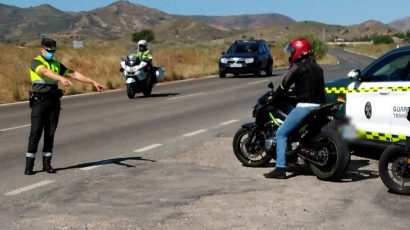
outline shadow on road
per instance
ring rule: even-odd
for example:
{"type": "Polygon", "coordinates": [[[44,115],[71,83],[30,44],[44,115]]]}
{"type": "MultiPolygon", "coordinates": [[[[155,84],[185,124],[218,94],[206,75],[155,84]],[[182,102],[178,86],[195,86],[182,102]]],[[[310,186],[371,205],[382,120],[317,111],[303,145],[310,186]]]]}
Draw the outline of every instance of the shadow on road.
{"type": "MultiPolygon", "coordinates": [[[[176,96],[180,94],[178,93],[160,93],[162,94],[158,93],[160,94],[150,94],[152,95],[148,97],[165,97],[176,96]]],[[[135,98],[146,98],[145,96],[141,95],[137,97],[135,98]]]]}
{"type": "Polygon", "coordinates": [[[267,76],[264,74],[257,76],[252,75],[254,74],[242,74],[237,76],[231,75],[230,75],[225,78],[267,78],[279,76],[282,74],[274,73],[270,76],[267,76]]]}
{"type": "Polygon", "coordinates": [[[60,171],[72,169],[76,169],[88,167],[93,166],[99,166],[103,165],[114,164],[127,167],[135,167],[135,166],[128,164],[122,162],[130,160],[141,161],[145,161],[156,162],[155,160],[145,159],[141,157],[125,157],[123,158],[117,158],[104,160],[93,162],[85,163],[71,166],[60,168],[55,168],[56,171],[60,171]]]}
{"type": "MultiPolygon", "coordinates": [[[[370,160],[351,160],[349,168],[346,174],[341,179],[340,183],[344,183],[355,182],[370,179],[378,178],[379,176],[378,171],[371,170],[367,169],[360,169],[367,166],[371,164],[370,160]]],[[[287,179],[298,176],[314,176],[314,175],[309,166],[305,164],[306,165],[299,165],[289,166],[287,169],[288,174],[287,175],[287,179]]],[[[267,167],[275,168],[275,163],[270,163],[267,167]]]]}
{"type": "Polygon", "coordinates": [[[379,175],[378,171],[371,170],[365,169],[360,169],[369,165],[370,165],[370,160],[352,160],[348,171],[342,182],[355,182],[370,179],[378,178],[380,176],[379,175]]]}

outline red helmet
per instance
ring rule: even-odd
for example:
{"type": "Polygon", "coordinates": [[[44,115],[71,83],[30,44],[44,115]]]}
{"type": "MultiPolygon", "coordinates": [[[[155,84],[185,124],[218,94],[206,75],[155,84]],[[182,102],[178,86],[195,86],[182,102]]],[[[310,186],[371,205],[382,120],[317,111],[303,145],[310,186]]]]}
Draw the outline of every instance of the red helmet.
{"type": "Polygon", "coordinates": [[[288,44],[284,47],[284,50],[285,52],[290,54],[289,61],[289,63],[292,63],[312,53],[312,48],[311,44],[308,39],[302,38],[297,38],[295,39],[294,39],[288,44]]]}

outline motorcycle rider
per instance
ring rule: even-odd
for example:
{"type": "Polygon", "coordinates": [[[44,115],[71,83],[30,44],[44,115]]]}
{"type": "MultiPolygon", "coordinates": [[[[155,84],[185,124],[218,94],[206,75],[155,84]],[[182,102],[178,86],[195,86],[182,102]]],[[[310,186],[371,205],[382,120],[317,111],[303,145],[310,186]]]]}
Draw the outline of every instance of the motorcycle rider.
{"type": "MultiPolygon", "coordinates": [[[[127,59],[127,60],[134,59],[138,63],[137,70],[138,70],[137,75],[140,77],[145,77],[147,73],[148,75],[152,69],[153,64],[153,60],[151,52],[148,48],[148,45],[146,40],[139,40],[138,43],[138,48],[136,53],[135,50],[128,52],[126,59],[127,59]]],[[[125,59],[121,59],[121,66],[119,70],[121,72],[125,71],[124,70],[125,64],[125,59]]]]}
{"type": "Polygon", "coordinates": [[[135,53],[136,58],[140,60],[140,66],[139,64],[140,69],[144,71],[147,75],[148,74],[151,79],[151,80],[155,80],[155,78],[152,73],[153,67],[153,59],[151,51],[148,48],[148,44],[146,40],[139,40],[138,43],[138,50],[136,54],[135,53]]]}
{"type": "Polygon", "coordinates": [[[138,52],[136,53],[136,57],[140,59],[140,60],[145,62],[149,64],[152,64],[153,58],[151,52],[148,48],[148,44],[146,40],[141,40],[139,41],[138,42],[138,52]]]}
{"type": "MultiPolygon", "coordinates": [[[[286,154],[288,136],[302,121],[308,114],[321,104],[325,102],[324,81],[323,70],[314,60],[312,47],[310,41],[304,38],[298,38],[291,41],[285,46],[284,51],[289,53],[289,62],[290,66],[288,72],[283,79],[280,86],[275,92],[270,101],[272,103],[280,99],[294,83],[294,91],[296,95],[297,105],[288,115],[276,133],[276,168],[272,171],[263,175],[268,178],[286,179],[286,154]]],[[[265,122],[268,118],[268,112],[272,110],[272,105],[270,105],[258,112],[256,119],[257,128],[261,130],[265,122]]]]}

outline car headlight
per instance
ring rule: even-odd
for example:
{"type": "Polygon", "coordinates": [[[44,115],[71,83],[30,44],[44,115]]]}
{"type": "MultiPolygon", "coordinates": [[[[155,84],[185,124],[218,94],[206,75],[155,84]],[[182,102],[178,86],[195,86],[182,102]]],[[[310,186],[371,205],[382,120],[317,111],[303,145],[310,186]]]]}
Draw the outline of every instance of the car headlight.
{"type": "Polygon", "coordinates": [[[245,63],[248,64],[253,63],[254,62],[254,58],[245,58],[245,63]]]}
{"type": "Polygon", "coordinates": [[[228,61],[228,59],[226,58],[221,58],[220,61],[222,64],[226,64],[228,61]]]}

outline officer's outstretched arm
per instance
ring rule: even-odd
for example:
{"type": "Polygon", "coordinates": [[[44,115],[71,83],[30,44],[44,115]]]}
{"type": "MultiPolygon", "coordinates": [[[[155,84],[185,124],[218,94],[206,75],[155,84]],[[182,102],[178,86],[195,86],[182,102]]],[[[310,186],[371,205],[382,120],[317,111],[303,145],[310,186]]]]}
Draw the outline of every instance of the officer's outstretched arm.
{"type": "Polygon", "coordinates": [[[38,69],[38,74],[51,78],[57,81],[60,81],[64,86],[68,86],[73,85],[69,80],[59,75],[48,69],[44,67],[42,67],[38,69]]]}
{"type": "Polygon", "coordinates": [[[86,83],[94,84],[93,85],[96,90],[100,92],[105,89],[105,87],[92,79],[88,77],[87,77],[79,72],[70,70],[67,74],[67,77],[69,77],[76,80],[86,83]]]}

